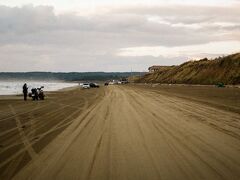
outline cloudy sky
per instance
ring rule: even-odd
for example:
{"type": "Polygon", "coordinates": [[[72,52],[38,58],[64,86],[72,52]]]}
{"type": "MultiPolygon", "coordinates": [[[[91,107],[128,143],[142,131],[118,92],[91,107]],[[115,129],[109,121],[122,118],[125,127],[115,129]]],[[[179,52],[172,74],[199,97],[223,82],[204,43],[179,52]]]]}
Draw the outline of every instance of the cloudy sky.
{"type": "Polygon", "coordinates": [[[233,53],[240,52],[240,0],[130,0],[43,0],[0,0],[0,71],[55,71],[59,72],[80,71],[130,71],[131,69],[135,71],[146,71],[149,66],[154,64],[163,65],[172,65],[179,64],[191,59],[197,59],[205,57],[215,57],[233,53]]]}

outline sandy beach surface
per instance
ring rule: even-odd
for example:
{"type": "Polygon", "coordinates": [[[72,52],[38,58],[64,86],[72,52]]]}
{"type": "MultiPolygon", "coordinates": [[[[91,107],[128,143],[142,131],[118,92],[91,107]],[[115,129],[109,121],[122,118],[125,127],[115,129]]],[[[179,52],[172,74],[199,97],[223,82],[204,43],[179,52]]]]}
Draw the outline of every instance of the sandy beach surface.
{"type": "Polygon", "coordinates": [[[217,88],[211,87],[164,86],[152,87],[141,85],[118,85],[86,90],[76,88],[47,94],[46,100],[35,102],[31,101],[23,102],[22,96],[8,96],[0,97],[0,179],[84,179],[107,179],[166,180],[209,179],[214,180],[227,179],[236,180],[240,179],[240,89],[217,88]]]}

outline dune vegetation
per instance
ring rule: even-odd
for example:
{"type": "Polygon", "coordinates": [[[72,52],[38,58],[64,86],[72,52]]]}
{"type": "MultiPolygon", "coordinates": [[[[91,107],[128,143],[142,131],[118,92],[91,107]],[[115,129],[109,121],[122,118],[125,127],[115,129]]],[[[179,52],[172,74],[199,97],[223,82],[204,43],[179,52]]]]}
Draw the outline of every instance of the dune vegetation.
{"type": "Polygon", "coordinates": [[[148,73],[138,78],[135,78],[135,82],[152,83],[159,83],[182,84],[215,84],[219,83],[230,84],[240,84],[240,53],[236,53],[228,56],[223,57],[219,57],[215,59],[209,60],[207,58],[196,61],[189,61],[182,64],[181,65],[164,67],[153,73],[148,73]]]}

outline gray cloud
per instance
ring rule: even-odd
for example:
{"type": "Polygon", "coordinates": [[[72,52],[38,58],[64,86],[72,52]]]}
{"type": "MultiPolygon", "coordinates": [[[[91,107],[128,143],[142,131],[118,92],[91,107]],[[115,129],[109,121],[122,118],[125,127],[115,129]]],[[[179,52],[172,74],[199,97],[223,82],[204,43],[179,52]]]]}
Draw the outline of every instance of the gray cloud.
{"type": "Polygon", "coordinates": [[[110,13],[116,12],[115,13],[123,14],[131,12],[131,14],[152,15],[160,16],[161,18],[171,22],[174,23],[180,23],[189,24],[205,22],[213,22],[217,21],[221,22],[224,21],[231,22],[235,22],[239,23],[240,10],[240,3],[230,6],[210,6],[188,5],[183,5],[161,6],[135,6],[123,8],[119,8],[113,9],[110,13]]]}
{"type": "Polygon", "coordinates": [[[129,70],[129,64],[136,64],[136,70],[141,70],[152,64],[163,64],[167,61],[170,64],[176,64],[185,60],[184,57],[172,58],[139,57],[134,59],[131,57],[119,57],[115,54],[119,49],[124,48],[138,46],[180,46],[206,43],[214,41],[240,40],[240,27],[239,20],[240,14],[238,5],[231,7],[217,7],[195,6],[142,7],[114,8],[110,11],[89,16],[81,16],[74,14],[67,14],[55,15],[53,7],[47,6],[34,6],[28,5],[21,7],[14,7],[0,6],[0,62],[2,65],[0,71],[28,71],[32,70],[63,71],[91,71],[91,69],[98,70],[120,70],[124,71],[129,70]],[[159,21],[149,21],[150,16],[159,19],[159,21]],[[32,64],[40,64],[33,67],[32,64]]]}

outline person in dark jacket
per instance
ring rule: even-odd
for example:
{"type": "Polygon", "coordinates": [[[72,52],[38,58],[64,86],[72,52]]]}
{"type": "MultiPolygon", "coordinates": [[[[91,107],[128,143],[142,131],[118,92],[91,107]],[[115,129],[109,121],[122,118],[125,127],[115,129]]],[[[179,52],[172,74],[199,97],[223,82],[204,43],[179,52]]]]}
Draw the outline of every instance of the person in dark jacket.
{"type": "Polygon", "coordinates": [[[23,90],[24,98],[25,102],[27,100],[28,88],[26,82],[23,86],[23,90]]]}

